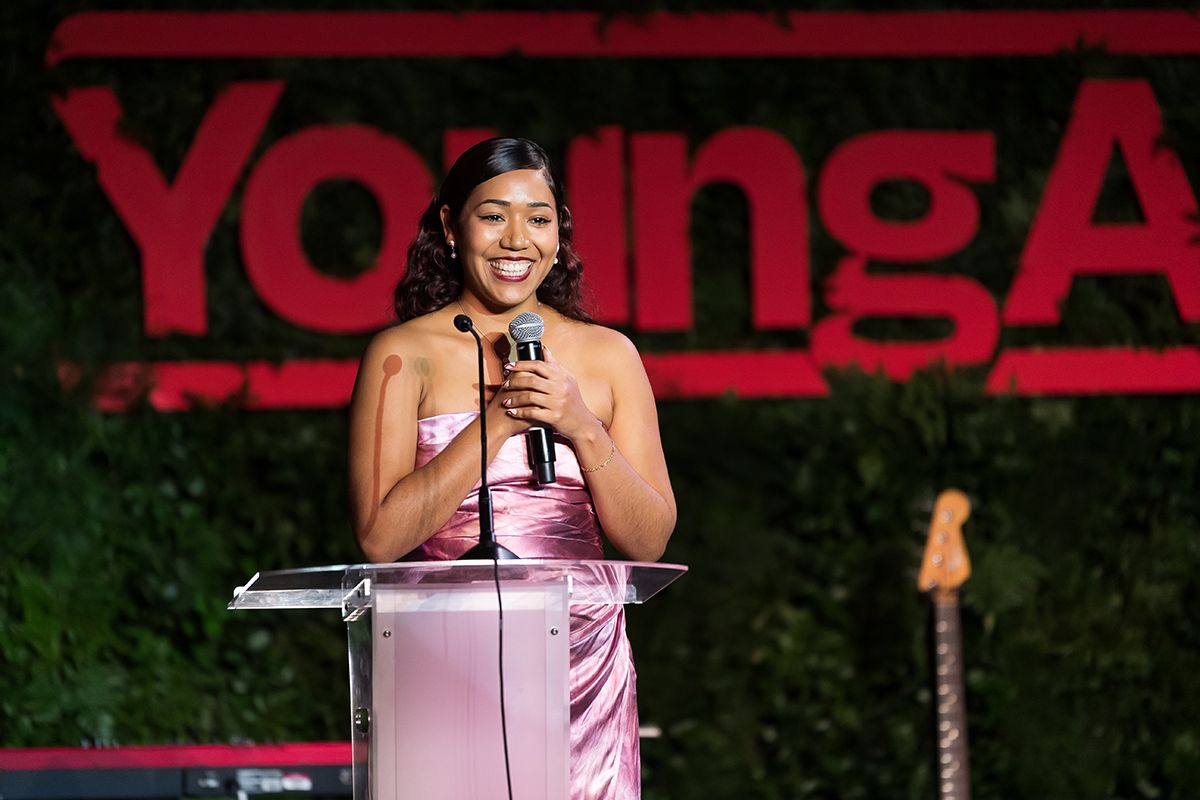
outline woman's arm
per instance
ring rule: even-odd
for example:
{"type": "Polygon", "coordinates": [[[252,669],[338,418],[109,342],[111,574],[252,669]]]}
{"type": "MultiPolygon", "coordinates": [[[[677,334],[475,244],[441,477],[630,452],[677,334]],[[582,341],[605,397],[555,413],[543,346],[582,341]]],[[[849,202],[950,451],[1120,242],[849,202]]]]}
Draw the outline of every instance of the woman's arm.
{"type": "Polygon", "coordinates": [[[571,438],[594,501],[601,526],[610,542],[627,557],[640,561],[654,561],[661,557],[676,522],[676,507],[662,448],[653,394],[640,357],[629,339],[613,331],[600,329],[594,356],[606,366],[613,397],[613,419],[607,430],[583,402],[574,377],[557,362],[547,348],[547,362],[519,362],[514,368],[509,388],[500,399],[511,399],[513,414],[523,421],[537,420],[553,425],[557,431],[571,438]]]}
{"type": "MultiPolygon", "coordinates": [[[[420,545],[445,524],[479,479],[479,418],[471,422],[445,449],[421,469],[415,469],[417,422],[422,389],[419,364],[429,357],[415,348],[418,338],[396,327],[374,337],[360,364],[351,406],[348,474],[352,524],[361,549],[370,562],[391,562],[420,545]]],[[[528,426],[504,414],[503,408],[493,401],[488,407],[488,457],[493,459],[505,440],[528,426]]]]}

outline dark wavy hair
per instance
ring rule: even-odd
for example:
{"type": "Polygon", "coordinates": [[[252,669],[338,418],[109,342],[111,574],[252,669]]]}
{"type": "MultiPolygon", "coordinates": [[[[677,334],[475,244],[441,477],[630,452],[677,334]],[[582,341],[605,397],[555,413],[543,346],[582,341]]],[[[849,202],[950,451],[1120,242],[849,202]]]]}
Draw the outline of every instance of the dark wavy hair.
{"type": "Polygon", "coordinates": [[[463,287],[462,267],[458,260],[449,258],[449,247],[445,240],[440,211],[443,206],[448,206],[452,219],[458,220],[468,196],[479,185],[501,174],[516,170],[531,169],[541,173],[554,196],[559,228],[558,263],[549,272],[537,290],[537,299],[567,317],[586,322],[593,321],[584,306],[582,275],[583,263],[572,242],[573,225],[571,213],[564,200],[564,194],[546,153],[534,142],[519,138],[492,138],[472,146],[458,158],[445,177],[440,188],[420,218],[417,235],[408,249],[406,272],[395,289],[394,306],[398,321],[403,322],[444,307],[458,299],[463,287]]]}

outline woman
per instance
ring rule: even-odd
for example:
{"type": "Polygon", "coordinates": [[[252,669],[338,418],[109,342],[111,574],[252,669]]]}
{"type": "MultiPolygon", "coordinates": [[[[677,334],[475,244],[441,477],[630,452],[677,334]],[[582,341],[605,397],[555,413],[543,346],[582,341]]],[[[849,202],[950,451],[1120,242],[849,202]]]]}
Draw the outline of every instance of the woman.
{"type": "MultiPolygon", "coordinates": [[[[476,341],[454,328],[454,316],[466,313],[488,340],[486,390],[489,472],[498,542],[525,558],[602,558],[601,530],[615,548],[632,560],[651,561],[661,557],[677,516],[660,440],[653,397],[641,360],[631,343],[619,333],[591,323],[581,306],[582,263],[573,246],[571,216],[544,151],[523,139],[492,139],[471,147],[454,164],[420,222],[396,296],[397,325],[376,335],[362,358],[352,404],[349,467],[353,525],[364,554],[375,563],[401,558],[455,559],[478,541],[479,422],[476,341]],[[532,482],[522,434],[534,421],[551,425],[555,432],[557,482],[540,487],[532,482]],[[544,362],[509,362],[506,332],[511,319],[528,310],[545,318],[544,362]]],[[[573,800],[623,800],[640,795],[635,679],[620,606],[571,609],[571,784],[573,800]]]]}

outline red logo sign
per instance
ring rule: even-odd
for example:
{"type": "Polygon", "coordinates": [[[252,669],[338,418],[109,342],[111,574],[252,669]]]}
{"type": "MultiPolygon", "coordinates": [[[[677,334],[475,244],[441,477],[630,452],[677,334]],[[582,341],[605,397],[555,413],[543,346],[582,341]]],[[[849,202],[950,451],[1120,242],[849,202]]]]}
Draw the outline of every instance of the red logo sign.
{"type": "MultiPolygon", "coordinates": [[[[961,252],[979,231],[980,205],[973,187],[996,180],[996,144],[991,131],[881,130],[844,140],[816,170],[778,132],[743,126],[718,132],[693,151],[681,133],[628,133],[616,125],[576,136],[564,159],[579,243],[603,321],[649,332],[691,329],[693,280],[688,224],[691,198],[706,183],[729,182],[743,190],[749,205],[752,322],[755,328],[808,330],[810,349],[649,353],[644,357],[658,396],[824,396],[823,366],[857,364],[902,380],[929,363],[989,367],[988,391],[1034,394],[1200,391],[1200,350],[1182,346],[1162,350],[1093,347],[997,348],[1002,326],[1057,326],[1060,306],[1077,275],[1165,275],[1182,321],[1200,322],[1200,256],[1195,195],[1175,154],[1162,145],[1162,112],[1150,86],[1143,80],[1085,80],[1080,85],[1031,229],[1014,263],[1014,278],[1002,301],[969,276],[923,273],[921,265],[961,252]],[[1110,160],[1120,151],[1144,214],[1137,223],[1096,223],[1092,216],[1110,160]],[[855,323],[873,317],[946,319],[953,328],[942,340],[884,341],[857,336],[855,323]],[[875,215],[869,197],[879,184],[898,180],[920,183],[930,197],[924,217],[901,222],[875,215]],[[808,219],[813,218],[846,249],[829,280],[816,288],[810,279],[808,219]],[[912,264],[912,272],[872,272],[871,263],[912,264]],[[813,319],[814,289],[830,312],[813,319]]],[[[140,250],[146,336],[207,335],[204,248],[239,179],[247,175],[239,220],[241,254],[249,281],[267,308],[298,327],[333,334],[360,333],[388,324],[390,291],[402,272],[408,237],[434,186],[431,171],[413,149],[397,137],[365,125],[318,125],[293,132],[250,161],[284,86],[280,80],[230,83],[208,109],[178,173],[168,181],[145,149],[119,132],[123,111],[110,86],[77,87],[53,102],[80,154],[96,165],[99,183],[140,250]],[[355,180],[375,195],[383,221],[382,242],[375,266],[348,280],[325,274],[311,266],[299,242],[300,208],[315,186],[332,179],[355,180]]],[[[757,57],[933,57],[1045,56],[1091,42],[1115,54],[1200,54],[1200,20],[1184,12],[1020,12],[792,13],[782,26],[777,16],[739,13],[642,16],[603,22],[592,13],[85,13],[61,23],[46,54],[49,64],[84,58],[200,58],[498,56],[519,52],[529,58],[757,57]]],[[[240,394],[251,407],[338,406],[348,401],[355,362],[295,360],[283,363],[177,362],[114,365],[100,382],[99,406],[116,411],[145,389],[160,410],[185,408],[193,395],[214,400],[240,394]]],[[[446,162],[489,132],[450,130],[443,136],[446,162]]]]}

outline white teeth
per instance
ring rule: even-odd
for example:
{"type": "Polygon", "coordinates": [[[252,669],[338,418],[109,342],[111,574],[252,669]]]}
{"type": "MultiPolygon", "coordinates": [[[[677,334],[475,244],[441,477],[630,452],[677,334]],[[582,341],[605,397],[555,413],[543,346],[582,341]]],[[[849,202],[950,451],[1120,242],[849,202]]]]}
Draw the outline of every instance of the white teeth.
{"type": "Polygon", "coordinates": [[[502,275],[506,277],[519,277],[525,275],[531,268],[533,262],[525,261],[512,262],[506,261],[489,261],[490,266],[502,275]]]}

